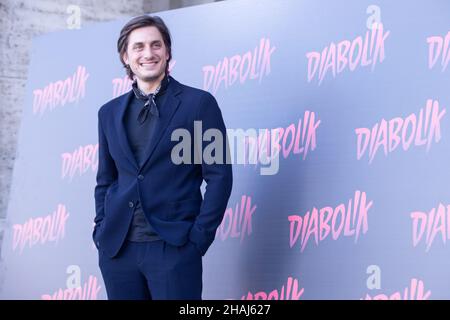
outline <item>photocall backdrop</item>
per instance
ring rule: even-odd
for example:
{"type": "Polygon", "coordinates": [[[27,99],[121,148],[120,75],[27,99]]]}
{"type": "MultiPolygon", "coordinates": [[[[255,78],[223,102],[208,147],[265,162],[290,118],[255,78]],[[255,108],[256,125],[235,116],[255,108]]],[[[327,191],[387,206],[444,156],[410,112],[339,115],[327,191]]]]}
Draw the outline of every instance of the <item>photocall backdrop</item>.
{"type": "MultiPolygon", "coordinates": [[[[450,172],[450,116],[447,110],[450,105],[450,3],[444,0],[424,1],[347,1],[248,0],[223,2],[157,13],[168,23],[173,39],[172,76],[182,83],[209,91],[216,97],[228,129],[258,130],[254,155],[263,150],[267,136],[279,136],[271,145],[279,156],[279,165],[275,174],[261,174],[268,165],[258,161],[234,165],[234,187],[224,219],[204,260],[204,299],[450,299],[450,293],[450,172]]],[[[129,19],[114,21],[45,35],[34,40],[19,142],[8,211],[7,231],[2,251],[6,271],[1,297],[7,299],[106,299],[106,293],[98,266],[97,252],[92,240],[95,177],[98,164],[97,110],[107,101],[128,91],[130,86],[115,48],[120,29],[129,19]]]]}

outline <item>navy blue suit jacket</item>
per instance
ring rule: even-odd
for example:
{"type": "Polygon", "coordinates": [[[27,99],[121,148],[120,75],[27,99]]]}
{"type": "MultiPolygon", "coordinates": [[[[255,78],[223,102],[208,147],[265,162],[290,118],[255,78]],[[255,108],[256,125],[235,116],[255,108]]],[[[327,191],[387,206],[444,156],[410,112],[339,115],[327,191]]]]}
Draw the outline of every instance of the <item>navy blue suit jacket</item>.
{"type": "MultiPolygon", "coordinates": [[[[98,113],[99,151],[99,160],[95,193],[96,214],[93,236],[95,244],[111,257],[117,255],[126,237],[132,217],[134,207],[139,200],[149,222],[162,239],[175,246],[181,246],[190,240],[204,256],[214,239],[216,231],[222,220],[232,188],[232,171],[231,164],[221,163],[205,164],[194,164],[193,159],[195,149],[191,147],[192,163],[175,165],[171,159],[172,148],[180,142],[171,140],[172,131],[178,128],[184,128],[190,132],[192,143],[194,142],[194,121],[202,121],[203,134],[209,128],[217,128],[223,133],[224,147],[228,147],[225,142],[226,131],[221,112],[214,97],[208,92],[181,84],[170,76],[170,83],[166,93],[167,97],[164,105],[159,106],[160,117],[146,152],[145,160],[142,165],[138,164],[129,146],[123,120],[126,108],[133,94],[131,91],[110,101],[101,107],[98,113]],[[203,180],[207,181],[206,190],[203,199],[200,188],[203,180]]],[[[203,141],[202,150],[209,143],[203,141]]]]}

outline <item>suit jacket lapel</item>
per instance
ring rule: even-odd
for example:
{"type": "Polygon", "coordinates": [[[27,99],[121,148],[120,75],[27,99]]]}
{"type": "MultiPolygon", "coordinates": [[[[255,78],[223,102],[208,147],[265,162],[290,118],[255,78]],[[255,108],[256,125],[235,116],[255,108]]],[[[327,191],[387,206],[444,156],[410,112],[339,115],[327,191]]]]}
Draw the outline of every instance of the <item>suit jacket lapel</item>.
{"type": "Polygon", "coordinates": [[[116,125],[118,136],[119,143],[122,148],[124,153],[133,166],[138,170],[138,165],[134,155],[130,147],[128,139],[125,128],[124,121],[125,112],[128,105],[133,94],[134,94],[132,90],[124,95],[120,100],[117,110],[116,125]]]}
{"type": "Polygon", "coordinates": [[[179,107],[180,101],[176,96],[181,92],[181,88],[178,82],[170,76],[170,83],[167,92],[168,96],[164,104],[159,108],[160,116],[157,122],[155,127],[153,136],[146,151],[146,156],[141,168],[145,166],[154,153],[156,148],[165,132],[173,116],[179,107]]]}

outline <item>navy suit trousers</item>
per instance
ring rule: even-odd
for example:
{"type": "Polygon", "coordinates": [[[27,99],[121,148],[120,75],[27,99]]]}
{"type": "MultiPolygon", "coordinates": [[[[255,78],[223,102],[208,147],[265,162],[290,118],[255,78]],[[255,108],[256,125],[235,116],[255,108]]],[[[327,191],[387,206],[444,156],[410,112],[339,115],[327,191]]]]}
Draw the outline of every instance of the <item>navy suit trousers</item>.
{"type": "Polygon", "coordinates": [[[112,259],[99,248],[99,263],[109,300],[201,300],[202,286],[202,254],[191,241],[182,246],[175,246],[161,240],[147,242],[138,242],[126,241],[118,254],[112,259]]]}

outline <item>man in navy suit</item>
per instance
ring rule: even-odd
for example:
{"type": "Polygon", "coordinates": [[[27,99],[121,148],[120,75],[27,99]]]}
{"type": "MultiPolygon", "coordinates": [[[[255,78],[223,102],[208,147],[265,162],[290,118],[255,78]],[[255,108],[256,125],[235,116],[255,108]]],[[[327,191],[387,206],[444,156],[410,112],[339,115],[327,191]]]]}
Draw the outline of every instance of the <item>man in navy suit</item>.
{"type": "MultiPolygon", "coordinates": [[[[177,129],[194,137],[197,124],[201,124],[201,135],[208,130],[221,134],[223,139],[217,138],[215,155],[227,155],[226,130],[220,110],[214,97],[208,92],[181,84],[168,74],[168,66],[171,59],[171,37],[167,27],[160,17],[143,15],[132,19],[122,28],[118,41],[118,50],[121,61],[133,83],[131,91],[102,105],[98,113],[99,149],[99,161],[95,194],[96,213],[93,239],[99,251],[99,263],[109,299],[201,299],[202,285],[202,258],[213,241],[216,231],[222,220],[232,188],[232,169],[229,161],[174,161],[178,142],[173,134],[177,129]],[[207,184],[203,198],[200,188],[204,179],[207,184]]],[[[207,144],[202,140],[200,146],[195,144],[183,149],[182,159],[188,159],[192,155],[201,156],[207,144]]]]}

